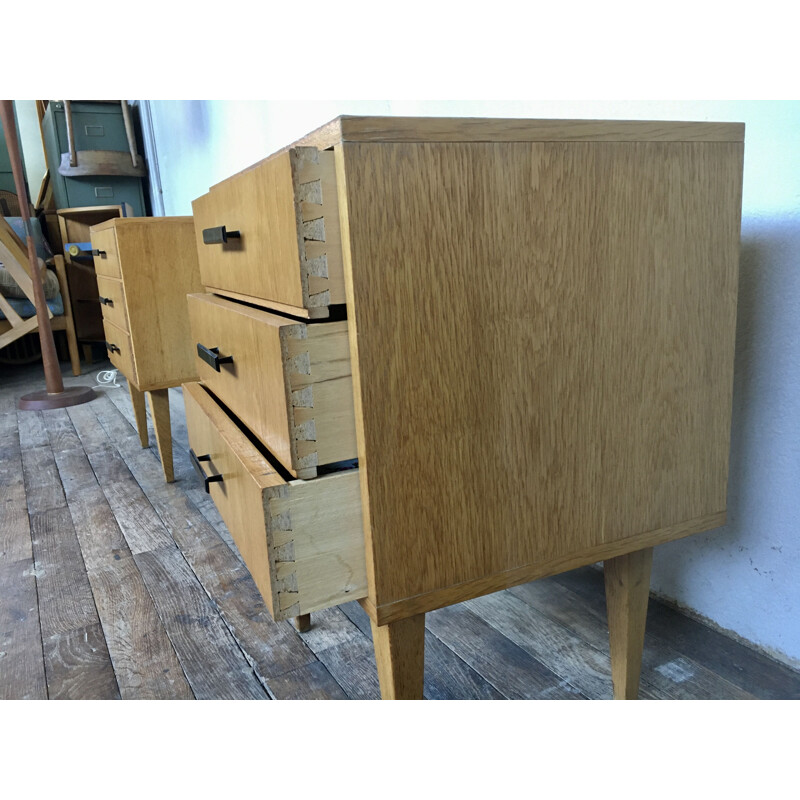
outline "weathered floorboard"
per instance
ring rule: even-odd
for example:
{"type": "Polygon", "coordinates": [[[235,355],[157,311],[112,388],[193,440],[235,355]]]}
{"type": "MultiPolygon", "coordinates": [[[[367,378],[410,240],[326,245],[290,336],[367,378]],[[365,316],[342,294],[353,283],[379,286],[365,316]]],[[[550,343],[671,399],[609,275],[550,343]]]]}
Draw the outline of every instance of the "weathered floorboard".
{"type": "Polygon", "coordinates": [[[307,699],[330,700],[344,700],[349,699],[347,694],[331,675],[322,663],[316,661],[273,678],[270,682],[270,686],[273,697],[277,700],[307,699]]]}
{"type": "Polygon", "coordinates": [[[11,563],[32,557],[32,547],[26,501],[22,462],[17,425],[16,412],[0,413],[0,563],[11,563]]]}
{"type": "Polygon", "coordinates": [[[85,700],[120,699],[120,694],[101,625],[97,623],[84,628],[57,634],[45,639],[43,644],[47,673],[47,684],[50,699],[72,699],[85,700]]]}
{"type": "Polygon", "coordinates": [[[371,640],[360,633],[358,637],[326,649],[319,653],[319,658],[333,677],[343,688],[349,698],[356,699],[379,700],[381,695],[374,652],[371,640]]]}
{"type": "Polygon", "coordinates": [[[197,699],[267,699],[267,694],[179,550],[174,545],[150,552],[134,554],[134,559],[148,587],[162,623],[175,649],[186,677],[197,699]]]}
{"type": "Polygon", "coordinates": [[[429,613],[425,617],[428,629],[501,693],[509,699],[578,699],[585,697],[580,692],[466,608],[460,605],[443,608],[429,613]]]}
{"type": "MultiPolygon", "coordinates": [[[[686,657],[669,642],[656,634],[647,623],[642,662],[642,683],[641,696],[647,691],[662,699],[753,699],[751,695],[700,664],[686,657]]],[[[585,609],[580,617],[572,616],[571,627],[586,640],[592,639],[593,645],[604,653],[610,653],[604,603],[582,601],[579,594],[571,591],[567,586],[570,580],[566,575],[548,579],[548,590],[552,595],[561,587],[562,607],[570,605],[585,609]]],[[[519,596],[531,598],[539,591],[540,602],[545,601],[535,582],[526,586],[510,590],[519,596]]],[[[549,616],[558,615],[557,602],[550,604],[549,616]]],[[[591,579],[589,572],[599,574],[601,590],[603,586],[602,574],[591,570],[582,574],[591,579]]]]}
{"type": "Polygon", "coordinates": [[[586,645],[584,641],[564,627],[542,615],[519,599],[506,592],[498,592],[469,601],[464,605],[509,639],[588,697],[603,699],[612,699],[611,671],[608,656],[586,645]]]}
{"type": "Polygon", "coordinates": [[[207,594],[214,602],[244,654],[263,683],[269,688],[269,679],[314,661],[314,655],[285,623],[276,623],[271,617],[249,573],[237,553],[233,552],[196,510],[177,484],[164,482],[158,460],[154,453],[139,446],[137,437],[130,436],[118,409],[110,403],[96,403],[94,408],[99,422],[113,440],[148,499],[180,548],[207,594]]]}
{"type": "Polygon", "coordinates": [[[126,541],[85,454],[81,441],[66,411],[53,411],[45,415],[45,424],[51,442],[60,448],[53,453],[57,465],[82,554],[87,576],[120,694],[124,698],[157,699],[185,699],[193,696],[168,637],[162,627],[151,598],[132,557],[126,541]]]}
{"type": "Polygon", "coordinates": [[[126,555],[107,567],[95,569],[91,576],[92,585],[122,699],[190,699],[194,696],[172,645],[165,631],[133,556],[126,555]]]}
{"type": "Polygon", "coordinates": [[[68,412],[83,443],[90,463],[132,553],[148,552],[175,543],[161,522],[122,458],[107,436],[103,428],[99,425],[91,407],[87,405],[70,408],[68,412]]]}
{"type": "Polygon", "coordinates": [[[13,562],[0,564],[0,654],[0,699],[47,699],[47,692],[33,561],[29,558],[13,562]]]}
{"type": "Polygon", "coordinates": [[[68,508],[67,507],[34,513],[30,517],[35,559],[42,635],[46,638],[58,634],[84,628],[99,622],[85,567],[68,508]]]}
{"type": "MultiPolygon", "coordinates": [[[[16,412],[16,397],[41,386],[40,365],[3,371],[0,389],[0,697],[111,698],[271,697],[276,698],[375,698],[380,697],[368,616],[357,602],[311,614],[312,630],[299,635],[289,622],[273,622],[217,510],[197,482],[189,461],[181,391],[170,391],[176,483],[166,485],[154,446],[142,451],[125,389],[98,389],[99,397],[87,406],[48,412],[16,412]]],[[[607,696],[608,642],[602,573],[587,568],[427,614],[424,697],[433,699],[607,696]]],[[[640,698],[800,698],[800,674],[652,599],[646,632],[640,698]]],[[[91,373],[78,378],[65,374],[65,385],[92,383],[91,373]]]]}

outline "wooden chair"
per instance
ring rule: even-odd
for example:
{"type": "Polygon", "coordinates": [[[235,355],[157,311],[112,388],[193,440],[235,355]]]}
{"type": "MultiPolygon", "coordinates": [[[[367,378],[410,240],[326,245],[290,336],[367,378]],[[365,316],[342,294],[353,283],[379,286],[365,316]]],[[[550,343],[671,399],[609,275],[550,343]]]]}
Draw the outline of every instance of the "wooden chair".
{"type": "MultiPolygon", "coordinates": [[[[0,261],[29,300],[33,303],[32,281],[27,269],[27,256],[22,243],[4,219],[0,216],[0,261]]],[[[56,317],[50,312],[52,330],[65,330],[73,374],[78,377],[81,373],[80,360],[64,260],[63,256],[55,255],[54,264],[65,313],[56,317]]],[[[6,319],[0,321],[0,350],[14,341],[38,328],[38,322],[35,314],[25,319],[16,311],[0,291],[0,307],[6,319]]]]}

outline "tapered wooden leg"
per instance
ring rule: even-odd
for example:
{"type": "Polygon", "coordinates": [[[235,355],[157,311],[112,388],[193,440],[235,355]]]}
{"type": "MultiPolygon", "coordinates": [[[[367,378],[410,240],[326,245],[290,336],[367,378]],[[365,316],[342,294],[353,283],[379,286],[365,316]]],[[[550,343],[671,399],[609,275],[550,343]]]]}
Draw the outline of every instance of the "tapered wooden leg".
{"type": "Polygon", "coordinates": [[[149,439],[147,426],[145,393],[138,390],[129,380],[128,386],[141,445],[143,448],[147,448],[149,444],[149,439]]]}
{"type": "Polygon", "coordinates": [[[604,561],[604,569],[614,699],[637,699],[638,695],[648,602],[653,549],[647,548],[632,553],[604,561]]]}
{"type": "Polygon", "coordinates": [[[297,631],[302,633],[310,630],[311,626],[311,619],[310,614],[303,614],[293,618],[293,621],[297,631]]]}
{"type": "Polygon", "coordinates": [[[160,389],[149,392],[150,409],[163,470],[166,482],[174,481],[172,450],[168,389],[160,389]]]}
{"type": "Polygon", "coordinates": [[[399,700],[423,699],[424,667],[424,613],[379,627],[372,621],[372,632],[382,698],[399,700]]]}

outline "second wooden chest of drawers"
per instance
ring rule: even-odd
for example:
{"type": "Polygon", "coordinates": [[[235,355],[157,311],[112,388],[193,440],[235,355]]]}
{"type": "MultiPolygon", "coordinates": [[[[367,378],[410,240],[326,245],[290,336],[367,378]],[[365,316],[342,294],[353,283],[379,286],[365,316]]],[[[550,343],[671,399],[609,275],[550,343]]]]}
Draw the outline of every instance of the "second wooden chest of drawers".
{"type": "Polygon", "coordinates": [[[173,481],[172,450],[169,414],[168,388],[196,378],[194,353],[190,341],[186,293],[201,290],[192,217],[146,218],[114,218],[91,228],[92,247],[96,252],[94,260],[107,347],[111,361],[127,378],[142,447],[148,446],[144,392],[149,393],[152,418],[166,481],[173,481]]]}

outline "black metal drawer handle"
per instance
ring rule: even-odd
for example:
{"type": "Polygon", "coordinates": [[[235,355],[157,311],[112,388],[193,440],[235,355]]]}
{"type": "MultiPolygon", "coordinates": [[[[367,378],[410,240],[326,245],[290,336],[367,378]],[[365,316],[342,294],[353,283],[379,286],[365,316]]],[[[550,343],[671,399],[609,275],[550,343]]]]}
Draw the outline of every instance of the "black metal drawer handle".
{"type": "Polygon", "coordinates": [[[116,345],[112,343],[106,342],[105,344],[108,351],[112,353],[121,353],[120,348],[116,345]]]}
{"type": "Polygon", "coordinates": [[[101,250],[97,249],[93,249],[89,251],[88,251],[90,255],[95,256],[101,257],[105,258],[107,255],[106,251],[101,250]]]}
{"type": "Polygon", "coordinates": [[[210,493],[210,484],[216,482],[222,482],[224,477],[220,474],[207,476],[203,470],[200,462],[210,462],[212,457],[208,454],[197,456],[191,447],[189,450],[190,459],[195,470],[204,482],[204,488],[206,493],[210,493]]]}
{"type": "Polygon", "coordinates": [[[204,229],[202,233],[204,244],[215,244],[226,243],[229,239],[236,238],[240,238],[240,231],[227,231],[225,225],[216,227],[204,229]]]}
{"type": "Polygon", "coordinates": [[[102,296],[98,298],[100,304],[113,307],[114,305],[113,299],[104,297],[103,298],[102,296]]]}
{"type": "Polygon", "coordinates": [[[211,366],[215,371],[220,372],[220,364],[233,363],[233,356],[219,356],[219,348],[208,348],[197,342],[197,351],[198,355],[203,361],[211,366]]]}

